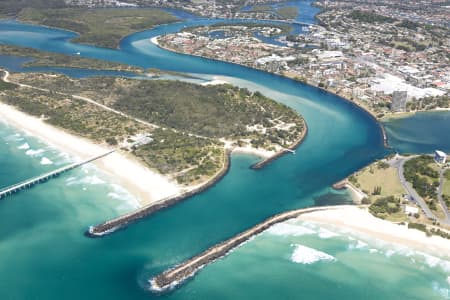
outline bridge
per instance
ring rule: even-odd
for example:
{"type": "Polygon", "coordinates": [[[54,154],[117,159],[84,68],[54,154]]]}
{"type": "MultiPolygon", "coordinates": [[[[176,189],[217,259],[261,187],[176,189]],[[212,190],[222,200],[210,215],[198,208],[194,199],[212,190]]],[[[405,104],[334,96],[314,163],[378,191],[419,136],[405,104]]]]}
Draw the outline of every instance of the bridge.
{"type": "Polygon", "coordinates": [[[13,185],[0,189],[0,199],[4,198],[20,191],[30,188],[35,185],[40,183],[45,182],[52,178],[56,177],[66,172],[99,159],[104,157],[114,152],[116,150],[112,150],[105,153],[91,158],[83,161],[74,163],[69,165],[41,175],[36,177],[31,178],[13,185]]]}

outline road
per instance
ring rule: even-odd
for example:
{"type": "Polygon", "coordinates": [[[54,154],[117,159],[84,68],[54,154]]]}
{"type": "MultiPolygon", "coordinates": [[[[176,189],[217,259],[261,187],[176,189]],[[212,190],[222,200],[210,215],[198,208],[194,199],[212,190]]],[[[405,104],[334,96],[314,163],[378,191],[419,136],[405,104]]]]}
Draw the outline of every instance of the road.
{"type": "Polygon", "coordinates": [[[411,199],[419,205],[427,218],[432,219],[437,219],[435,215],[431,211],[423,198],[420,196],[418,194],[409,182],[407,182],[404,176],[404,164],[408,161],[416,157],[417,156],[411,156],[409,157],[397,157],[393,159],[389,162],[390,165],[398,170],[398,175],[401,183],[409,195],[410,200],[411,199]]]}

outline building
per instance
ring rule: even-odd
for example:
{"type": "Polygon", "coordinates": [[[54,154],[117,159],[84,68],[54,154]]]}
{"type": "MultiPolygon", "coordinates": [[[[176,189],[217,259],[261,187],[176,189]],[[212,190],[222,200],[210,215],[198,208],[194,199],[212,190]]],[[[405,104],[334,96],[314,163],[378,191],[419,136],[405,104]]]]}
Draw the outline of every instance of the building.
{"type": "Polygon", "coordinates": [[[419,213],[419,209],[416,207],[406,205],[404,209],[405,210],[405,214],[409,215],[413,215],[419,213]]]}
{"type": "Polygon", "coordinates": [[[446,163],[446,159],[447,157],[446,153],[442,152],[443,151],[436,150],[435,152],[435,156],[434,158],[436,162],[440,164],[444,164],[446,163]]]}
{"type": "Polygon", "coordinates": [[[392,95],[392,99],[391,110],[394,112],[402,112],[406,111],[407,93],[407,91],[394,91],[392,95]]]}

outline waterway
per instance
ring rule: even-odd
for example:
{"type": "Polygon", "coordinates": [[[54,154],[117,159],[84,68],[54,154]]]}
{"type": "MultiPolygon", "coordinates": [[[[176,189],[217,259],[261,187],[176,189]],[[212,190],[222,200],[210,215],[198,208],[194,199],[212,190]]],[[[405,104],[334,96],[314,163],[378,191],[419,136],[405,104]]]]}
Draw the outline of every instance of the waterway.
{"type": "MultiPolygon", "coordinates": [[[[331,191],[329,185],[385,154],[380,127],[365,112],[333,95],[288,79],[236,65],[173,53],[160,49],[150,42],[151,37],[179,30],[184,27],[215,22],[193,18],[181,23],[165,25],[124,38],[118,50],[105,49],[70,43],[73,33],[9,21],[0,22],[0,43],[31,47],[48,51],[71,54],[80,52],[82,56],[110,60],[138,66],[189,73],[205,79],[219,77],[239,86],[256,90],[299,111],[308,122],[309,134],[295,155],[287,155],[259,171],[248,169],[257,159],[247,155],[235,155],[228,175],[210,190],[102,239],[90,239],[82,236],[87,227],[132,209],[135,204],[134,198],[114,184],[114,179],[91,167],[85,167],[27,191],[2,200],[0,204],[0,291],[3,299],[245,299],[328,299],[332,298],[397,299],[405,297],[413,299],[443,299],[448,298],[450,269],[446,261],[406,250],[331,228],[320,228],[311,224],[295,224],[296,230],[264,233],[233,252],[230,256],[202,270],[197,277],[172,293],[159,296],[150,292],[147,280],[154,275],[251,226],[276,213],[291,209],[314,205],[347,202],[348,194],[331,191]]],[[[66,155],[16,129],[0,122],[1,186],[44,172],[53,166],[44,163],[62,164],[77,159],[66,155]],[[33,155],[30,149],[43,151],[33,155]]]]}

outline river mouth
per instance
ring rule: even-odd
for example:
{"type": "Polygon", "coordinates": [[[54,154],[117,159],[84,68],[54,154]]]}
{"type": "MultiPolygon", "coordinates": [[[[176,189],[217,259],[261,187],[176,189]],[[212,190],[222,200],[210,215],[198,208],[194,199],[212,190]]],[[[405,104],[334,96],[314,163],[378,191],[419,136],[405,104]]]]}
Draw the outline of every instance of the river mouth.
{"type": "MultiPolygon", "coordinates": [[[[182,23],[164,25],[148,31],[134,34],[122,40],[120,50],[104,49],[70,43],[70,34],[63,31],[17,23],[0,22],[0,43],[33,47],[52,52],[71,54],[80,52],[82,56],[103,59],[146,67],[197,74],[207,79],[217,76],[235,85],[258,91],[297,110],[305,117],[309,130],[307,139],[297,150],[295,155],[286,155],[258,172],[248,169],[255,161],[255,157],[247,155],[233,155],[230,172],[215,186],[203,193],[103,239],[89,240],[82,235],[89,225],[97,223],[112,215],[108,209],[97,209],[109,202],[92,200],[105,198],[100,191],[91,196],[84,195],[81,190],[70,190],[59,195],[53,188],[32,190],[37,201],[26,201],[30,195],[18,195],[14,200],[1,203],[0,212],[4,217],[0,224],[11,231],[4,243],[1,277],[5,279],[3,284],[6,297],[17,295],[30,298],[34,292],[48,299],[57,299],[63,291],[68,299],[93,298],[125,299],[123,298],[146,299],[155,297],[136,285],[136,278],[143,272],[153,275],[275,214],[288,210],[314,205],[314,198],[329,192],[330,185],[385,154],[379,125],[363,111],[333,95],[288,79],[236,65],[172,53],[159,48],[150,42],[150,38],[168,32],[174,32],[186,25],[196,25],[213,20],[193,20],[182,23]],[[6,212],[10,210],[27,212],[28,220],[13,219],[6,212]],[[33,228],[44,228],[48,236],[30,236],[27,225],[33,228]],[[16,284],[22,278],[29,278],[32,282],[28,292],[16,284]],[[64,287],[59,290],[50,289],[47,281],[59,277],[58,286],[64,287]],[[50,193],[68,206],[52,204],[46,193],[50,193]],[[76,209],[78,198],[90,204],[76,209]],[[35,261],[35,253],[40,253],[39,261],[35,261]],[[52,211],[41,211],[47,207],[52,207],[52,211]],[[17,226],[11,227],[8,221],[17,226]],[[21,202],[29,207],[22,207],[21,202]],[[14,274],[7,275],[14,269],[14,274]]],[[[169,297],[189,299],[190,283],[169,297]]],[[[242,291],[241,297],[249,299],[258,294],[256,291],[242,291]]],[[[20,161],[24,158],[5,150],[9,159],[20,161]]],[[[253,282],[255,289],[259,283],[253,282]]]]}

